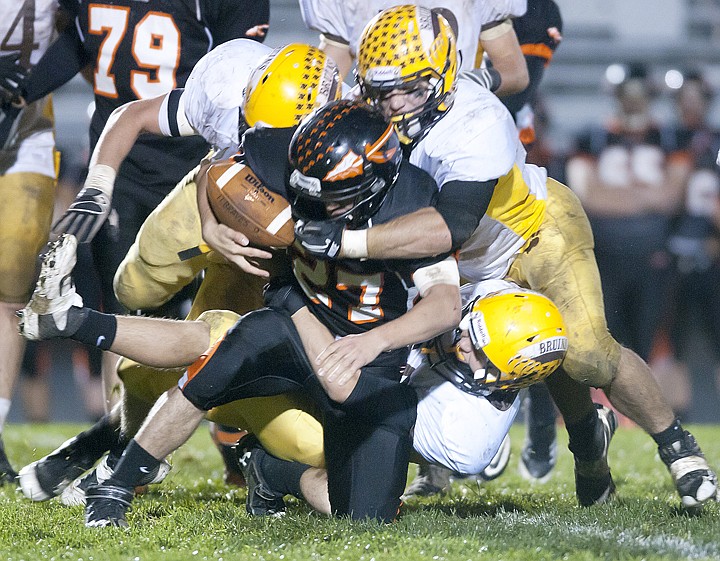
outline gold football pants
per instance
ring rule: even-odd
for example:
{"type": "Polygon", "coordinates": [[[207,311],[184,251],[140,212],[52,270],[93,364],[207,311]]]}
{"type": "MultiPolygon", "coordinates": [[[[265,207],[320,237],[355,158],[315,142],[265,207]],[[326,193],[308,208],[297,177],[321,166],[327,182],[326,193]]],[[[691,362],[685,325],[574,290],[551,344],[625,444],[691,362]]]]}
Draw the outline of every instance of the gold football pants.
{"type": "Polygon", "coordinates": [[[33,289],[33,282],[36,270],[36,257],[48,239],[53,215],[56,182],[54,178],[36,173],[21,172],[0,176],[0,301],[11,303],[23,303],[28,301],[33,289]]]}
{"type": "Polygon", "coordinates": [[[621,347],[609,333],[606,322],[600,278],[593,251],[594,243],[590,224],[578,198],[568,187],[550,178],[547,182],[548,192],[548,201],[545,218],[535,237],[531,239],[524,250],[514,260],[507,277],[518,284],[539,292],[550,298],[560,309],[568,329],[569,348],[563,364],[565,372],[578,382],[596,387],[605,387],[615,378],[619,364],[621,347]]]}

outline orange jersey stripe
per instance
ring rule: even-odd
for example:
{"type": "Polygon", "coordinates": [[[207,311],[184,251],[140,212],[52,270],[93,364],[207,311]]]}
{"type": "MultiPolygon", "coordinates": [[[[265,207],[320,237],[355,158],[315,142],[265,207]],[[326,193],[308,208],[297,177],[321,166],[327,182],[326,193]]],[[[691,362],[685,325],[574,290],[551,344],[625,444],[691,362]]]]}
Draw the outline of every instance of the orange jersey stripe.
{"type": "Polygon", "coordinates": [[[185,376],[186,380],[181,389],[184,389],[189,382],[198,374],[214,354],[219,346],[224,340],[226,335],[224,334],[207,352],[203,354],[192,364],[188,368],[185,376]]]}
{"type": "Polygon", "coordinates": [[[550,47],[542,43],[535,44],[525,44],[521,45],[521,50],[524,55],[529,56],[536,56],[545,59],[547,64],[550,62],[553,56],[553,52],[550,47]]]}

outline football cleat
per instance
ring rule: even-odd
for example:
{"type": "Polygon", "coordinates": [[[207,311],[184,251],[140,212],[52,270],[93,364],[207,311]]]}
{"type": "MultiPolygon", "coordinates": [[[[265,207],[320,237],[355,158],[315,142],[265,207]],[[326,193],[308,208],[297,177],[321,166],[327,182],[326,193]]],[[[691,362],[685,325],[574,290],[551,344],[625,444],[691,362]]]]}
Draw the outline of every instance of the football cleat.
{"type": "Polygon", "coordinates": [[[509,462],[511,450],[510,437],[508,433],[503,440],[498,450],[487,466],[478,474],[478,478],[484,481],[490,481],[495,479],[501,475],[505,470],[509,462]]]}
{"type": "Polygon", "coordinates": [[[267,452],[263,449],[254,435],[248,434],[241,438],[236,447],[238,462],[246,482],[247,490],[246,510],[251,516],[283,515],[287,509],[282,494],[272,490],[264,479],[261,468],[262,459],[267,452]]]}
{"type": "Polygon", "coordinates": [[[528,430],[519,463],[519,473],[525,480],[544,483],[550,479],[557,460],[556,424],[533,426],[528,421],[528,430]]]}
{"type": "MultiPolygon", "coordinates": [[[[64,489],[60,497],[61,503],[67,506],[85,505],[87,490],[92,487],[102,484],[110,478],[113,473],[114,467],[119,459],[112,454],[108,454],[103,459],[95,468],[83,476],[76,479],[64,489]]],[[[139,481],[135,489],[136,494],[139,494],[147,485],[160,483],[166,478],[172,467],[167,461],[162,461],[158,467],[151,471],[139,481]]]]}
{"type": "Polygon", "coordinates": [[[66,337],[72,335],[77,330],[83,317],[82,312],[83,300],[76,292],[72,274],[76,261],[77,240],[73,235],[63,234],[57,241],[53,242],[43,258],[40,275],[31,299],[27,306],[18,312],[20,333],[29,340],[43,340],[58,337],[66,337]]]}
{"type": "Polygon", "coordinates": [[[604,503],[615,493],[615,486],[607,460],[608,451],[610,442],[617,428],[618,422],[615,413],[607,407],[597,406],[598,422],[596,426],[596,447],[602,452],[596,460],[582,460],[575,456],[575,469],[576,495],[581,506],[590,506],[604,503]]]}
{"type": "Polygon", "coordinates": [[[443,494],[449,490],[451,485],[450,478],[452,472],[446,468],[422,462],[418,464],[418,471],[415,478],[405,491],[401,498],[404,501],[418,497],[426,497],[439,494],[443,494]]]}
{"type": "Polygon", "coordinates": [[[705,502],[717,497],[718,493],[718,483],[716,475],[709,466],[700,448],[692,434],[684,430],[682,438],[668,445],[658,447],[660,457],[669,470],[685,509],[692,511],[700,509],[705,502]]]}
{"type": "Polygon", "coordinates": [[[15,483],[18,476],[18,474],[12,467],[7,457],[4,447],[4,443],[0,434],[0,485],[3,485],[7,483],[15,483]]]}
{"type": "Polygon", "coordinates": [[[133,489],[112,485],[99,485],[89,487],[86,494],[85,527],[129,527],[125,517],[126,513],[130,509],[134,494],[133,489]]]}
{"type": "Polygon", "coordinates": [[[26,498],[35,501],[44,501],[60,494],[71,482],[93,466],[98,458],[98,454],[85,448],[77,443],[77,437],[73,437],[64,443],[54,451],[46,456],[22,468],[18,477],[20,487],[26,498]]]}

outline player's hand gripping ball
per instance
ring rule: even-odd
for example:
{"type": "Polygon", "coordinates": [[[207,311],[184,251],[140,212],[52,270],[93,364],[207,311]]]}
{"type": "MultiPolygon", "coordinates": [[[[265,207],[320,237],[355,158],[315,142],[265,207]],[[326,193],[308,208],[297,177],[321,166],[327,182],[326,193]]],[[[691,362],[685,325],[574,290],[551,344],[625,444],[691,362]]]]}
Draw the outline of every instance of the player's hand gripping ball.
{"type": "Polygon", "coordinates": [[[294,222],[292,218],[290,205],[286,199],[267,188],[246,164],[228,160],[212,164],[207,170],[207,194],[210,206],[219,222],[244,234],[253,246],[281,248],[290,246],[294,240],[294,222]]]}

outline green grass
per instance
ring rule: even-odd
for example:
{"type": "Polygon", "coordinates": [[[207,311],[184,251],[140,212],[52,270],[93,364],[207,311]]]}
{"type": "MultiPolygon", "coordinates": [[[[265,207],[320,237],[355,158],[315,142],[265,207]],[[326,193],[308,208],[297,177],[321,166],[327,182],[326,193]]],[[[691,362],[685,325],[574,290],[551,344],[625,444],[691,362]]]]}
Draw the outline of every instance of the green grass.
{"type": "MultiPolygon", "coordinates": [[[[611,448],[611,461],[618,490],[617,497],[611,504],[582,510],[575,505],[572,464],[563,433],[559,463],[552,479],[546,485],[529,485],[517,475],[516,465],[522,438],[522,426],[513,427],[513,456],[507,472],[499,480],[481,485],[456,483],[450,495],[406,505],[402,519],[390,526],[331,519],[313,514],[299,501],[290,501],[288,515],[280,519],[249,518],[244,511],[245,491],[224,486],[221,462],[204,427],[173,456],[174,470],[165,482],[134,502],[134,509],[129,515],[130,529],[84,529],[82,507],[66,508],[57,502],[31,503],[11,487],[0,488],[0,559],[9,561],[220,560],[363,560],[367,561],[420,560],[593,560],[720,559],[720,502],[707,505],[701,517],[683,515],[666,469],[659,461],[652,440],[637,429],[619,429],[611,448]]],[[[12,461],[18,467],[44,455],[82,427],[71,425],[10,425],[3,436],[12,461]]],[[[696,426],[694,432],[714,467],[720,466],[720,427],[696,426]]]]}

